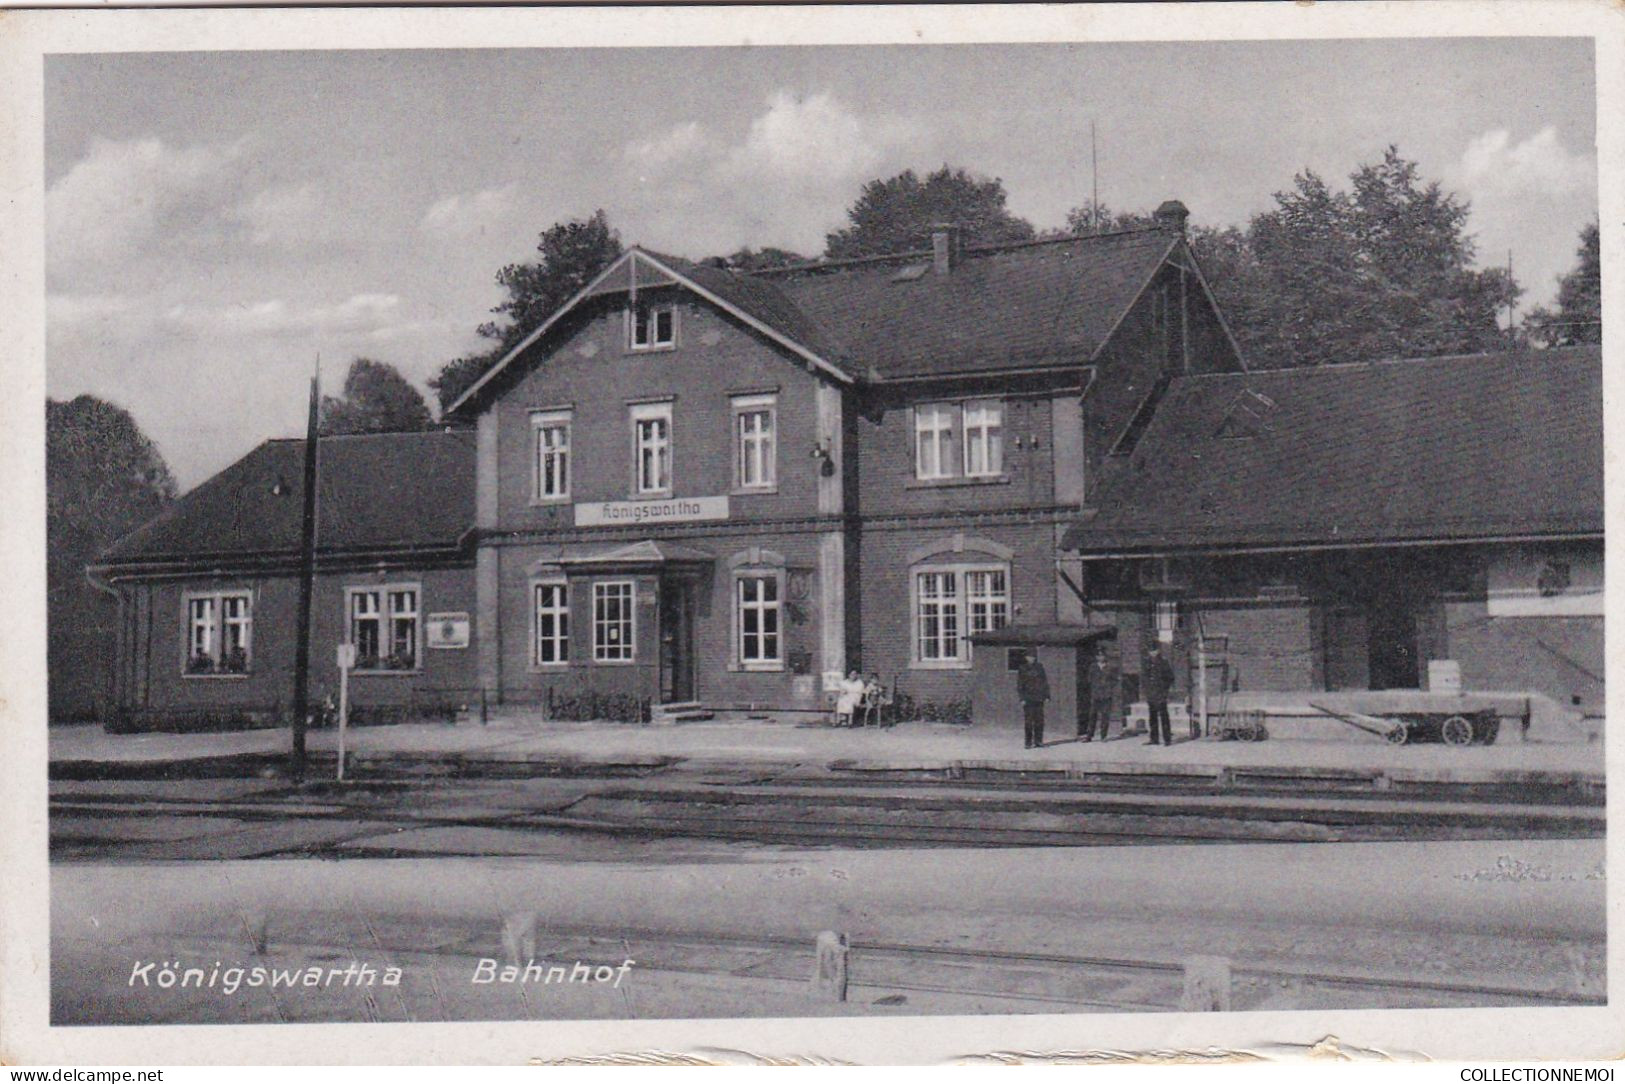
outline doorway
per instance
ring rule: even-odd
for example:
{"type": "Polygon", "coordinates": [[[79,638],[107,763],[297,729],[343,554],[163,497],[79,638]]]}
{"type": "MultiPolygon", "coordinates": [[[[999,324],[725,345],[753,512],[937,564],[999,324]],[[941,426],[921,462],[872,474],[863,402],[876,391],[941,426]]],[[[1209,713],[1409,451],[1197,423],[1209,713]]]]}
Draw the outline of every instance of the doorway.
{"type": "Polygon", "coordinates": [[[1371,689],[1416,689],[1420,687],[1420,668],[1418,658],[1418,633],[1415,609],[1394,599],[1392,604],[1373,609],[1367,615],[1369,631],[1368,651],[1371,689]]]}
{"type": "Polygon", "coordinates": [[[660,678],[660,698],[662,703],[681,703],[693,700],[695,695],[695,660],[693,647],[695,590],[693,583],[675,577],[662,580],[659,593],[660,678]]]}

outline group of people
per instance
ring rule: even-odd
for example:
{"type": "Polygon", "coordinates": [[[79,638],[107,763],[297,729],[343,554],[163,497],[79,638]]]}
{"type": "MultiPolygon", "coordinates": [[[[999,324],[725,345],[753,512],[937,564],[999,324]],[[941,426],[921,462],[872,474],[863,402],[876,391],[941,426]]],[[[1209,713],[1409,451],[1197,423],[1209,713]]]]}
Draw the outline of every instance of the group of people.
{"type": "Polygon", "coordinates": [[[858,671],[853,670],[835,686],[835,726],[840,727],[862,726],[879,721],[879,710],[882,704],[884,688],[877,674],[870,674],[867,679],[861,676],[858,671]]]}
{"type": "MultiPolygon", "coordinates": [[[[1149,745],[1172,746],[1171,726],[1168,704],[1175,678],[1173,668],[1163,653],[1160,642],[1153,640],[1149,645],[1141,676],[1141,691],[1147,703],[1149,716],[1149,745]]],[[[1077,740],[1084,742],[1108,738],[1116,685],[1112,670],[1104,653],[1097,652],[1090,672],[1087,700],[1079,705],[1077,740]]],[[[1044,745],[1044,704],[1051,698],[1047,672],[1035,651],[1027,651],[1017,672],[1017,694],[1023,706],[1026,749],[1033,749],[1044,745]]]]}

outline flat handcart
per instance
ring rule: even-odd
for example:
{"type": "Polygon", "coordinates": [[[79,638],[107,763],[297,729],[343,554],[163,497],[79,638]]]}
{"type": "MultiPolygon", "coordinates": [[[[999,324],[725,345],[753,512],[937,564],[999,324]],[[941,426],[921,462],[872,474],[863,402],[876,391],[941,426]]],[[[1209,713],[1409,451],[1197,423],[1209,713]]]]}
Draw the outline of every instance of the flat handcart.
{"type": "Polygon", "coordinates": [[[1348,701],[1310,702],[1310,707],[1355,728],[1383,738],[1393,744],[1437,742],[1459,747],[1492,744],[1498,735],[1500,718],[1492,704],[1471,697],[1453,693],[1432,693],[1404,690],[1369,693],[1348,701]]]}

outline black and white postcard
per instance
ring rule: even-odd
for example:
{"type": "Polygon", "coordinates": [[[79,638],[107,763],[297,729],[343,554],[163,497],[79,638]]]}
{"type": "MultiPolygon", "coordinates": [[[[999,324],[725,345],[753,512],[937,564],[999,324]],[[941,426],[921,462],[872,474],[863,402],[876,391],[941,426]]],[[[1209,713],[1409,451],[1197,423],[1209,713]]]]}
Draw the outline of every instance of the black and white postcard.
{"type": "Polygon", "coordinates": [[[1618,897],[1606,879],[1611,772],[1605,562],[1619,355],[1625,26],[1617,3],[1513,3],[14,11],[0,21],[5,343],[0,711],[5,719],[3,1045],[8,1063],[695,1061],[1114,1061],[1188,1056],[1595,1059],[1619,1056],[1618,897]]]}

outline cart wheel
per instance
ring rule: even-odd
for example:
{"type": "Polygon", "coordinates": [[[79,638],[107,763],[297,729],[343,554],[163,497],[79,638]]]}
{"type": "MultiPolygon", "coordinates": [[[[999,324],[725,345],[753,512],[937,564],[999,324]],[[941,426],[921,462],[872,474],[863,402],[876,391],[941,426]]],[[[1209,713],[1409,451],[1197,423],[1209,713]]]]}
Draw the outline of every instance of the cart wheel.
{"type": "Polygon", "coordinates": [[[1440,730],[1442,740],[1447,744],[1455,746],[1463,746],[1471,744],[1474,739],[1474,727],[1470,720],[1461,715],[1453,715],[1442,722],[1440,730]]]}
{"type": "Polygon", "coordinates": [[[1255,742],[1262,742],[1268,739],[1269,736],[1267,728],[1261,724],[1252,730],[1251,740],[1255,742]]]}
{"type": "Polygon", "coordinates": [[[1409,734],[1409,727],[1403,724],[1398,724],[1389,729],[1386,735],[1386,739],[1390,744],[1399,745],[1403,745],[1408,742],[1409,734]]]}

